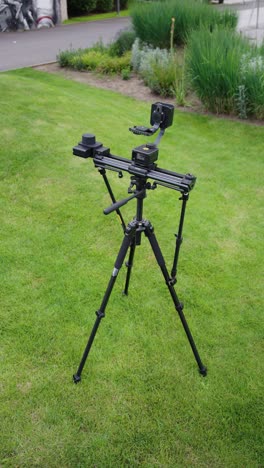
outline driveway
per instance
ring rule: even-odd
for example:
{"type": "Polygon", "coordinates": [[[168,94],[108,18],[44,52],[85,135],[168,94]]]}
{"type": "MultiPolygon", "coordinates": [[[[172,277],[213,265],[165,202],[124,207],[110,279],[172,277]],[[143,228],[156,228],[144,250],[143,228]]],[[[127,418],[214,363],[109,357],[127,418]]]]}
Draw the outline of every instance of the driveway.
{"type": "Polygon", "coordinates": [[[118,31],[127,27],[130,23],[130,19],[121,17],[112,19],[100,21],[57,26],[51,29],[46,29],[18,32],[0,33],[0,71],[8,70],[32,66],[56,61],[56,57],[59,51],[73,48],[90,47],[101,38],[106,44],[115,36],[118,31]]]}

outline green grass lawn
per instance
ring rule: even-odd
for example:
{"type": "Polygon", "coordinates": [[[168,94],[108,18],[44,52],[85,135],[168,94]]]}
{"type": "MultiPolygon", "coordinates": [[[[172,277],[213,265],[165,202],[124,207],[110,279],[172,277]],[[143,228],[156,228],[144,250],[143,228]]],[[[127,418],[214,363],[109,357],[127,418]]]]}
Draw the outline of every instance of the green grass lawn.
{"type": "Polygon", "coordinates": [[[129,16],[129,10],[121,10],[118,15],[117,12],[112,12],[93,14],[93,13],[89,15],[76,17],[70,18],[67,20],[63,21],[63,24],[70,24],[82,22],[98,21],[99,20],[109,19],[119,17],[124,17],[129,16]]]}
{"type": "MultiPolygon", "coordinates": [[[[192,172],[197,176],[197,184],[188,201],[183,243],[180,257],[177,292],[185,304],[185,313],[202,358],[208,368],[208,377],[200,377],[189,345],[147,241],[144,237],[136,253],[129,297],[122,296],[126,270],[121,270],[79,385],[72,384],[72,374],[76,371],[105,289],[122,239],[122,231],[115,215],[104,216],[102,210],[110,204],[103,181],[91,162],[72,156],[72,148],[86,131],[92,132],[115,154],[130,158],[132,148],[146,141],[128,132],[128,126],[149,124],[150,104],[29,69],[0,74],[2,120],[0,129],[1,237],[1,275],[0,420],[1,427],[0,466],[83,467],[260,467],[263,462],[263,359],[261,351],[263,332],[263,288],[261,274],[263,270],[262,230],[263,216],[263,161],[264,127],[205,116],[176,112],[173,126],[168,129],[160,147],[159,166],[183,173],[192,172]]],[[[152,221],[169,268],[172,264],[176,227],[180,205],[177,192],[160,187],[147,195],[144,215],[152,221]]],[[[114,172],[109,175],[117,199],[126,197],[129,178],[127,174],[120,180],[114,172]]],[[[127,222],[135,215],[135,200],[121,210],[127,222]]]]}

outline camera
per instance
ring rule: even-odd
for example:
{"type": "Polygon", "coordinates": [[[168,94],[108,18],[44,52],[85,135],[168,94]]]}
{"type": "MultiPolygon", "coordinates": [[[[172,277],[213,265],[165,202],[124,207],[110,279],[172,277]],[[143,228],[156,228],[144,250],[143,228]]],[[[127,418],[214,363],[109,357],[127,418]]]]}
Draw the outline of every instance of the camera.
{"type": "Polygon", "coordinates": [[[153,125],[158,124],[160,128],[165,130],[167,128],[172,125],[173,121],[174,111],[174,106],[170,104],[167,104],[158,102],[153,104],[152,103],[151,112],[151,116],[150,121],[151,125],[153,125]]]}

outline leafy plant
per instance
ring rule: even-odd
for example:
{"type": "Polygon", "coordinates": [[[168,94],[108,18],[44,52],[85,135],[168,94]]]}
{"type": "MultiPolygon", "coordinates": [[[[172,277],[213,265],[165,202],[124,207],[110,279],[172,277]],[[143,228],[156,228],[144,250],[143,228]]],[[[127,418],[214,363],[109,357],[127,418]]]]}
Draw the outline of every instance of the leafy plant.
{"type": "Polygon", "coordinates": [[[100,11],[101,12],[108,12],[112,10],[113,8],[113,0],[97,0],[96,6],[96,10],[100,11]]]}
{"type": "Polygon", "coordinates": [[[153,92],[162,96],[168,96],[173,97],[178,94],[179,103],[183,103],[185,94],[184,77],[183,78],[184,70],[183,61],[179,59],[178,55],[171,51],[164,49],[149,47],[145,45],[141,48],[138,38],[133,45],[132,50],[131,62],[133,70],[137,72],[143,78],[144,82],[153,92]]]}
{"type": "Polygon", "coordinates": [[[139,69],[144,51],[143,50],[140,44],[140,41],[137,37],[132,46],[131,64],[134,71],[138,73],[139,69]]]}
{"type": "Polygon", "coordinates": [[[153,49],[149,47],[145,46],[141,52],[140,62],[138,71],[144,82],[153,92],[162,96],[174,96],[175,72],[174,65],[170,52],[164,49],[158,49],[160,48],[153,49]]]}
{"type": "Polygon", "coordinates": [[[130,68],[125,68],[121,70],[121,75],[123,80],[129,80],[131,77],[131,72],[130,68]]]}
{"type": "Polygon", "coordinates": [[[131,53],[127,52],[120,56],[113,56],[109,54],[109,47],[103,45],[102,41],[98,41],[92,48],[62,51],[58,54],[57,59],[61,67],[67,67],[82,71],[80,70],[94,71],[105,74],[114,73],[120,73],[124,69],[130,69],[131,53]]]}
{"type": "Polygon", "coordinates": [[[120,8],[122,9],[126,9],[128,5],[129,1],[130,0],[120,0],[120,8]]]}
{"type": "MultiPolygon", "coordinates": [[[[124,54],[122,57],[113,57],[109,56],[106,52],[102,52],[91,49],[84,51],[77,50],[76,53],[69,54],[67,66],[72,68],[76,70],[80,70],[95,71],[99,73],[109,74],[110,73],[121,73],[122,69],[130,67],[130,60],[131,54],[129,53],[124,54]]],[[[66,60],[63,61],[66,62],[66,60]]]]}
{"type": "Polygon", "coordinates": [[[95,9],[96,7],[96,1],[98,0],[68,0],[68,12],[70,16],[73,15],[73,16],[77,14],[89,13],[95,9]]]}
{"type": "Polygon", "coordinates": [[[244,119],[248,118],[247,117],[247,102],[245,85],[239,85],[238,90],[236,97],[236,102],[238,114],[239,118],[244,119]]]}
{"type": "Polygon", "coordinates": [[[130,30],[123,30],[119,32],[117,36],[111,44],[110,43],[109,50],[109,54],[113,56],[121,56],[126,52],[132,49],[133,44],[136,38],[136,34],[135,34],[134,30],[128,29],[130,30]]]}
{"type": "Polygon", "coordinates": [[[60,66],[63,67],[71,67],[73,59],[78,55],[84,54],[84,53],[89,51],[91,49],[68,49],[70,50],[60,51],[57,56],[57,60],[60,66]]]}

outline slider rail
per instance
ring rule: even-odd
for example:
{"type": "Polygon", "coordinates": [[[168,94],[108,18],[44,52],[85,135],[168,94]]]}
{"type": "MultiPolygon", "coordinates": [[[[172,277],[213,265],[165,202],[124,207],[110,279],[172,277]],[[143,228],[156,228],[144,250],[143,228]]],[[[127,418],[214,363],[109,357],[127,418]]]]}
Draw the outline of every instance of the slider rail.
{"type": "Polygon", "coordinates": [[[93,157],[94,164],[96,168],[102,168],[119,172],[125,171],[131,174],[141,177],[149,178],[153,180],[158,184],[178,191],[182,193],[189,193],[193,188],[196,181],[196,177],[190,174],[181,174],[157,167],[151,168],[134,164],[134,162],[121,157],[109,154],[107,156],[95,153],[93,157]]]}

